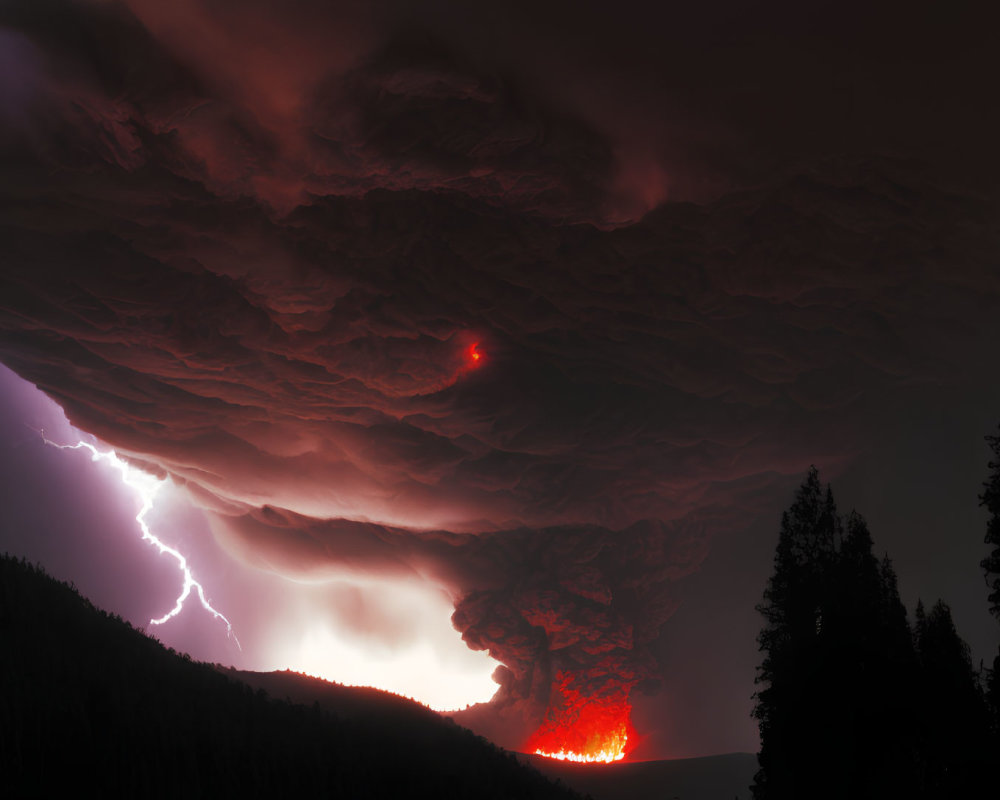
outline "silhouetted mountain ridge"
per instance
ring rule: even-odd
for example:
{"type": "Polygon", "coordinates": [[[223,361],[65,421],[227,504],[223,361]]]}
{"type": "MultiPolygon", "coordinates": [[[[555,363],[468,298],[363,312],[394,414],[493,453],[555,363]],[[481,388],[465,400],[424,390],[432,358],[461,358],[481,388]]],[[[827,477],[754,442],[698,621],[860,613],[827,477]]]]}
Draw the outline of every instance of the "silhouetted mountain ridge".
{"type": "MultiPolygon", "coordinates": [[[[728,800],[748,797],[750,784],[758,767],[755,753],[736,753],[694,758],[603,764],[583,764],[557,760],[517,752],[518,760],[533,767],[549,778],[599,800],[644,800],[661,797],[689,800],[728,800]]],[[[400,696],[374,689],[348,687],[292,671],[252,672],[220,668],[225,673],[257,689],[262,689],[272,696],[309,706],[314,704],[345,719],[361,715],[388,727],[407,721],[437,717],[437,713],[400,696]]],[[[456,712],[455,716],[462,721],[466,712],[456,712]]]]}
{"type": "Polygon", "coordinates": [[[317,704],[323,710],[345,719],[361,718],[387,725],[412,724],[426,724],[438,726],[443,722],[441,714],[418,702],[401,695],[371,687],[348,686],[291,670],[266,672],[246,671],[214,664],[217,671],[256,690],[263,690],[271,697],[306,706],[317,704]]]}
{"type": "Polygon", "coordinates": [[[757,755],[748,753],[731,753],[701,757],[652,761],[622,762],[609,765],[559,761],[535,755],[519,755],[520,761],[531,765],[550,778],[591,796],[596,800],[720,800],[744,800],[750,796],[749,786],[757,767],[757,755]]]}
{"type": "MultiPolygon", "coordinates": [[[[515,757],[418,704],[379,691],[330,685],[341,714],[317,703],[311,707],[275,700],[235,679],[236,672],[194,662],[132,628],[128,623],[93,606],[72,587],[48,577],[43,570],[6,555],[0,559],[0,742],[0,764],[5,790],[16,796],[50,796],[67,781],[104,795],[144,797],[182,796],[307,796],[321,794],[355,798],[408,797],[571,799],[579,796],[518,763],[515,757]]],[[[283,683],[310,679],[284,672],[283,683]]]]}

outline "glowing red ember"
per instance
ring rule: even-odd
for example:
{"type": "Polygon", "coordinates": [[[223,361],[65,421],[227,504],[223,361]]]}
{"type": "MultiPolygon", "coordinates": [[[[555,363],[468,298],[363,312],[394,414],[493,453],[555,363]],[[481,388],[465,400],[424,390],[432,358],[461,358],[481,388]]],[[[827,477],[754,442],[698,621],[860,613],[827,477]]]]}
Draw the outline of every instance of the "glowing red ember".
{"type": "Polygon", "coordinates": [[[483,353],[479,352],[479,342],[475,342],[466,349],[466,356],[470,366],[475,366],[479,364],[483,357],[483,353]]]}
{"type": "Polygon", "coordinates": [[[559,673],[554,687],[552,703],[542,725],[529,739],[526,749],[538,755],[563,760],[597,763],[610,763],[622,760],[634,744],[634,733],[630,720],[631,707],[627,692],[597,697],[585,697],[571,686],[572,676],[566,673],[559,673]]]}

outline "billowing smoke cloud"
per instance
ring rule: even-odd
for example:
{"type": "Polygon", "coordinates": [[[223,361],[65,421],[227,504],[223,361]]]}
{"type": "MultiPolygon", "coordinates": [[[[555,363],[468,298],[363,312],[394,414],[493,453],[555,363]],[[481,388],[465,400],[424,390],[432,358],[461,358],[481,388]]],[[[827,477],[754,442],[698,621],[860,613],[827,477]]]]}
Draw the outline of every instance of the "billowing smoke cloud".
{"type": "Polygon", "coordinates": [[[341,571],[422,576],[450,588],[463,637],[507,665],[497,674],[503,700],[539,719],[558,672],[571,672],[577,690],[598,694],[653,687],[660,675],[648,646],[676,606],[671,584],[699,567],[714,532],[744,526],[769,485],[816,462],[832,469],[853,457],[868,434],[864,417],[886,387],[958,379],[997,332],[997,233],[992,199],[941,185],[909,160],[867,156],[819,160],[700,205],[661,202],[663,160],[632,151],[591,109],[553,102],[551,90],[502,73],[495,58],[474,58],[447,34],[399,33],[385,9],[331,13],[297,2],[280,17],[267,3],[33,2],[5,4],[3,24],[0,359],[58,400],[74,424],[178,482],[214,514],[215,533],[239,558],[290,575],[334,575],[341,571]]]}

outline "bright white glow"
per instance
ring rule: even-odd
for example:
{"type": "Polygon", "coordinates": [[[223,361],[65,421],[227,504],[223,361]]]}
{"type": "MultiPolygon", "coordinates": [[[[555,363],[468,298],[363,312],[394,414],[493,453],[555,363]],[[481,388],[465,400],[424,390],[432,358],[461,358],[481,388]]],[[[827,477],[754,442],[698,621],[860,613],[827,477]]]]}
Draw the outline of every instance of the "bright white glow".
{"type": "Polygon", "coordinates": [[[414,699],[438,711],[453,711],[471,704],[489,701],[498,688],[490,676],[494,665],[489,665],[489,671],[468,672],[450,669],[430,645],[425,642],[396,651],[377,655],[356,649],[324,627],[318,626],[308,630],[302,638],[298,652],[291,660],[297,671],[350,686],[365,686],[378,688],[414,699]]]}
{"type": "Polygon", "coordinates": [[[294,595],[282,598],[281,624],[272,628],[266,648],[274,669],[288,668],[343,685],[372,687],[406,696],[439,711],[452,711],[492,699],[498,687],[491,675],[500,664],[483,651],[472,651],[449,621],[454,608],[448,597],[435,587],[422,583],[364,579],[308,585],[298,584],[294,595]]]}
{"type": "MultiPolygon", "coordinates": [[[[262,671],[292,669],[348,685],[371,686],[407,696],[443,712],[490,700],[498,688],[490,676],[500,664],[484,652],[470,650],[450,622],[454,607],[449,595],[430,583],[356,574],[344,580],[342,574],[324,575],[308,581],[293,580],[267,568],[245,569],[245,562],[238,560],[225,563],[229,596],[240,596],[240,634],[248,648],[242,648],[237,667],[262,671]]],[[[211,549],[196,552],[183,544],[169,547],[155,535],[174,520],[156,515],[186,513],[192,517],[185,525],[211,525],[217,541],[225,543],[218,526],[225,517],[210,513],[206,517],[196,514],[184,489],[127,464],[117,453],[81,441],[83,434],[71,426],[53,401],[0,365],[0,383],[10,397],[20,391],[26,429],[55,449],[82,451],[69,459],[88,453],[96,468],[128,487],[119,493],[135,519],[145,541],[168,555],[181,571],[184,585],[172,609],[150,623],[160,625],[175,617],[188,602],[194,593],[207,611],[231,630],[230,621],[212,607],[204,590],[192,574],[189,558],[197,561],[193,571],[206,570],[202,558],[213,558],[211,549]],[[61,445],[48,438],[77,444],[61,445]]],[[[171,474],[183,471],[170,463],[171,474]]],[[[206,529],[206,548],[213,542],[206,529]]]]}
{"type": "Polygon", "coordinates": [[[227,633],[242,651],[241,647],[229,620],[211,605],[205,594],[203,586],[194,578],[185,556],[174,548],[166,544],[151,532],[145,520],[146,515],[152,510],[155,496],[166,481],[131,466],[120,458],[113,449],[106,452],[99,451],[91,444],[81,441],[74,445],[60,445],[46,438],[41,431],[44,444],[63,450],[74,450],[85,449],[90,452],[92,461],[106,463],[118,471],[123,483],[135,492],[142,505],[135,519],[141,530],[143,539],[156,547],[161,555],[166,554],[175,559],[184,578],[183,586],[173,608],[161,617],[149,620],[152,625],[164,624],[182,611],[184,603],[194,589],[203,608],[226,625],[227,633]]]}

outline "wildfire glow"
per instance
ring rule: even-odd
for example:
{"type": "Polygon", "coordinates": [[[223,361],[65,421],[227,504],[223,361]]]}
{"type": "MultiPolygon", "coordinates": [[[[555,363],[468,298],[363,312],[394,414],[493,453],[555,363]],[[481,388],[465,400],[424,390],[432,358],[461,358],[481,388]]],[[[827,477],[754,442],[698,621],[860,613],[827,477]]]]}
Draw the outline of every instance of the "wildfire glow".
{"type": "Polygon", "coordinates": [[[155,496],[166,481],[131,466],[120,458],[114,450],[100,452],[91,444],[81,441],[74,445],[61,445],[46,439],[43,432],[42,437],[45,444],[63,450],[74,450],[85,449],[90,452],[92,461],[107,463],[119,472],[123,483],[135,492],[141,503],[141,507],[135,519],[142,533],[142,538],[157,548],[161,554],[167,554],[175,559],[184,578],[183,586],[173,608],[161,617],[149,620],[151,625],[161,625],[180,613],[187,598],[195,591],[203,608],[226,625],[227,633],[242,651],[239,642],[228,619],[211,605],[205,594],[203,586],[194,578],[185,556],[177,550],[164,543],[150,531],[144,518],[152,508],[155,496]]]}
{"type": "Polygon", "coordinates": [[[611,763],[622,760],[625,755],[625,747],[627,743],[627,736],[622,728],[620,736],[616,734],[612,736],[612,740],[608,749],[599,750],[593,753],[586,753],[582,754],[570,751],[548,752],[536,749],[534,754],[550,758],[585,763],[611,763]]]}
{"type": "Polygon", "coordinates": [[[633,740],[630,719],[631,706],[626,693],[589,698],[573,687],[572,675],[560,673],[553,688],[553,700],[543,724],[530,738],[526,749],[535,754],[554,759],[586,763],[613,763],[624,759],[633,740]]]}
{"type": "Polygon", "coordinates": [[[483,354],[478,350],[479,346],[479,342],[475,342],[466,349],[466,355],[470,365],[475,366],[481,362],[483,358],[483,354]]]}

